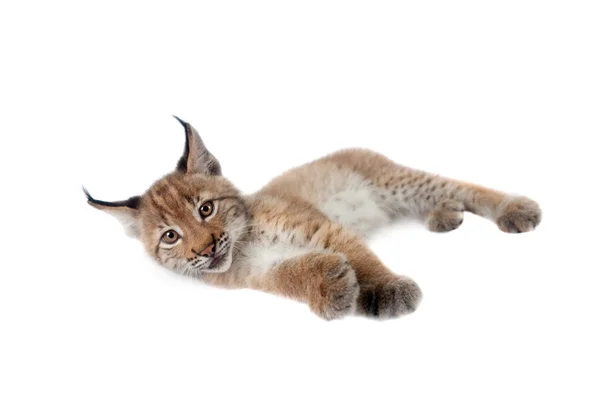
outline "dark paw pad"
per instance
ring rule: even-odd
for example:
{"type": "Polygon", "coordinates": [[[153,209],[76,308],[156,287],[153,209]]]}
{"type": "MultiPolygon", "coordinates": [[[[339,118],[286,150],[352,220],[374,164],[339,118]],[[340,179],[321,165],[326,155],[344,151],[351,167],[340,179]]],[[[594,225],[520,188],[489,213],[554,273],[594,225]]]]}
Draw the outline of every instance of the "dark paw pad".
{"type": "Polygon", "coordinates": [[[415,282],[404,276],[393,281],[375,285],[367,285],[361,286],[361,290],[359,298],[359,311],[366,315],[381,318],[392,318],[411,313],[417,308],[422,296],[421,290],[415,282]]]}

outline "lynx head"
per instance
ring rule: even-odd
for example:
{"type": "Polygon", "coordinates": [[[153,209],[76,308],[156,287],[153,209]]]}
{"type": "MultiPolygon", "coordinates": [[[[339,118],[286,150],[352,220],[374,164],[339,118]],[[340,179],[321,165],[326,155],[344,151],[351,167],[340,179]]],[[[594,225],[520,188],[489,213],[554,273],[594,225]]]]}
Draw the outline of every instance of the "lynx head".
{"type": "Polygon", "coordinates": [[[176,170],[155,182],[143,195],[132,197],[125,201],[109,202],[94,199],[84,188],[89,204],[116,217],[123,225],[128,234],[140,239],[149,253],[163,266],[182,273],[198,276],[205,272],[212,273],[227,271],[231,265],[236,242],[241,239],[248,224],[245,203],[239,192],[228,180],[221,176],[221,170],[219,162],[206,148],[196,130],[189,124],[176,117],[185,129],[186,139],[184,152],[177,165],[176,170]]]}

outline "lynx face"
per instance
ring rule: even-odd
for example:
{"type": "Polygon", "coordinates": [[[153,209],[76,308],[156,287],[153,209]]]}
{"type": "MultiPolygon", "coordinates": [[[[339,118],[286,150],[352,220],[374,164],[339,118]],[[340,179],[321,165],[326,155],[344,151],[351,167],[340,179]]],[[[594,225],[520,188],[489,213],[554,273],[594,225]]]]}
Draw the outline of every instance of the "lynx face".
{"type": "Polygon", "coordinates": [[[205,176],[201,174],[187,175],[176,173],[168,176],[155,183],[143,197],[140,206],[140,237],[147,251],[164,266],[184,273],[196,275],[197,272],[224,272],[231,266],[232,250],[247,224],[245,207],[238,191],[228,181],[221,177],[205,176]]]}
{"type": "Polygon", "coordinates": [[[205,147],[196,131],[188,124],[178,119],[186,131],[186,143],[184,153],[179,162],[176,171],[155,182],[145,194],[133,197],[125,201],[111,202],[96,200],[86,191],[89,204],[114,216],[122,222],[127,233],[141,240],[149,254],[165,267],[186,274],[199,276],[203,273],[227,272],[231,264],[236,244],[242,237],[248,224],[247,214],[245,204],[238,190],[226,179],[221,176],[221,169],[217,160],[205,147]]]}

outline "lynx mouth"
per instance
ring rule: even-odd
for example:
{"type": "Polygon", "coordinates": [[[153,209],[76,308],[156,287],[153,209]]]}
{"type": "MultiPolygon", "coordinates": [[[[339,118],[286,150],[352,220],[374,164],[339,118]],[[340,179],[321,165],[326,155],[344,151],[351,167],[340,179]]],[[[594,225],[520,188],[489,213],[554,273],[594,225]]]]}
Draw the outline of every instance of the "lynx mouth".
{"type": "Polygon", "coordinates": [[[229,251],[231,246],[227,244],[223,248],[219,250],[215,256],[211,259],[210,264],[202,269],[208,271],[212,271],[217,272],[223,266],[224,262],[228,259],[229,251]]]}
{"type": "Polygon", "coordinates": [[[210,270],[218,268],[222,263],[225,258],[225,254],[221,254],[216,256],[212,259],[210,265],[206,268],[210,270]]]}

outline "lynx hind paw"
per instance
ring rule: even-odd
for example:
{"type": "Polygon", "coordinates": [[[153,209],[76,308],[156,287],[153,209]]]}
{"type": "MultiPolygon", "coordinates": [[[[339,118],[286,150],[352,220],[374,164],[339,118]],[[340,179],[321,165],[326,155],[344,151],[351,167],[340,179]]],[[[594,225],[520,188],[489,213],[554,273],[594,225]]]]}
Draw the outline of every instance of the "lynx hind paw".
{"type": "Polygon", "coordinates": [[[426,225],[429,230],[433,232],[448,232],[457,228],[462,224],[464,216],[464,207],[462,203],[451,200],[445,200],[437,205],[427,216],[426,225]]]}
{"type": "Polygon", "coordinates": [[[504,204],[501,208],[500,216],[497,219],[497,225],[502,231],[510,233],[519,233],[531,231],[537,227],[541,220],[542,214],[541,210],[538,204],[529,198],[523,197],[517,197],[511,199],[504,204]]]}
{"type": "Polygon", "coordinates": [[[332,254],[320,258],[321,276],[320,284],[316,287],[309,303],[309,305],[313,312],[325,319],[329,320],[341,318],[347,315],[354,313],[359,293],[359,288],[354,269],[353,269],[344,256],[332,254]]]}
{"type": "Polygon", "coordinates": [[[368,316],[380,318],[394,318],[411,313],[417,309],[422,297],[422,293],[418,285],[412,279],[405,277],[399,277],[394,280],[380,284],[374,285],[365,285],[361,286],[361,291],[358,303],[359,311],[368,316]]]}

